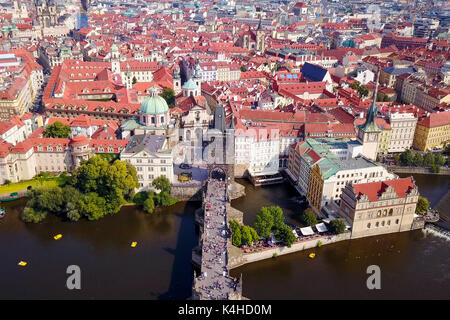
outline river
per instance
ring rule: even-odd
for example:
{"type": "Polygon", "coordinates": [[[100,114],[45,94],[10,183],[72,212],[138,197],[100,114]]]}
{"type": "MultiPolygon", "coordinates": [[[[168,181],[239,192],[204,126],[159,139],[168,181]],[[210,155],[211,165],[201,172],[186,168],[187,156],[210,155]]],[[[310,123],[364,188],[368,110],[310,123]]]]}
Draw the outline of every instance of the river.
{"type": "MultiPolygon", "coordinates": [[[[243,276],[243,295],[251,299],[450,299],[450,241],[429,234],[425,235],[420,229],[415,231],[346,241],[250,264],[232,270],[231,276],[243,276]],[[369,265],[378,265],[381,270],[381,290],[368,290],[366,284],[368,276],[366,270],[369,265]],[[317,256],[313,259],[308,258],[310,252],[315,252],[317,256]]],[[[260,205],[267,205],[272,202],[279,203],[288,216],[288,220],[296,222],[295,213],[300,211],[292,200],[294,192],[290,186],[269,186],[257,189],[245,182],[247,195],[246,199],[235,200],[232,205],[243,211],[245,223],[252,223],[260,205]]],[[[429,199],[433,207],[449,190],[450,176],[414,175],[420,193],[429,199]]]]}
{"type": "MultiPolygon", "coordinates": [[[[19,214],[23,208],[25,200],[7,204],[7,215],[0,223],[0,299],[185,299],[190,296],[193,274],[190,262],[191,252],[198,240],[194,230],[194,211],[201,203],[179,203],[169,208],[159,209],[156,213],[149,215],[131,206],[125,207],[117,214],[98,221],[63,222],[59,218],[50,216],[41,224],[26,224],[20,221],[19,214]],[[78,265],[81,269],[81,290],[67,290],[66,285],[66,270],[69,265],[78,265]],[[23,268],[16,265],[22,259],[29,264],[23,268]],[[60,233],[64,236],[56,242],[52,236],[60,233]],[[133,240],[138,242],[136,249],[129,246],[133,240]]],[[[297,253],[247,265],[232,271],[233,275],[243,274],[243,294],[251,299],[392,298],[450,298],[450,280],[448,270],[450,263],[450,243],[431,235],[426,236],[420,231],[348,241],[323,247],[316,250],[317,256],[313,260],[306,258],[309,251],[297,253]],[[377,264],[381,267],[382,279],[382,290],[373,293],[365,288],[366,268],[369,264],[377,264]]],[[[245,213],[244,222],[250,225],[262,205],[280,205],[288,216],[288,222],[296,224],[301,209],[294,191],[288,184],[256,188],[241,180],[246,186],[247,197],[233,201],[232,205],[245,213]]],[[[415,176],[420,192],[436,203],[443,189],[449,187],[449,177],[439,176],[439,181],[426,176],[415,176]]]]}

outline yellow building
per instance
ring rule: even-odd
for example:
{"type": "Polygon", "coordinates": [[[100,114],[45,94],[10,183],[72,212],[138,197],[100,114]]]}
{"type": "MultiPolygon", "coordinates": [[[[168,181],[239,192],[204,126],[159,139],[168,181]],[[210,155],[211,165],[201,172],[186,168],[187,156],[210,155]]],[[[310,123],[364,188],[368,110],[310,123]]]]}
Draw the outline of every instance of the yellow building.
{"type": "Polygon", "coordinates": [[[317,164],[311,169],[310,174],[307,197],[310,205],[317,214],[321,212],[321,205],[324,181],[322,175],[321,170],[318,164],[317,164]]]}
{"type": "Polygon", "coordinates": [[[416,127],[413,144],[414,148],[423,151],[437,147],[443,147],[450,142],[450,110],[445,112],[435,113],[430,114],[429,116],[418,122],[416,127]]]}

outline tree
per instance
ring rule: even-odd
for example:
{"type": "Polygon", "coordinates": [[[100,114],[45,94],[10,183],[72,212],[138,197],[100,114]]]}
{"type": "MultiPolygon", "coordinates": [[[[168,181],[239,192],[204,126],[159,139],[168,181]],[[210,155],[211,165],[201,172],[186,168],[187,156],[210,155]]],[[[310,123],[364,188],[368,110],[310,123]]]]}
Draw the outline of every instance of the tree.
{"type": "Polygon", "coordinates": [[[434,165],[431,165],[431,172],[434,173],[439,173],[440,171],[440,166],[436,164],[432,164],[434,165]]]}
{"type": "Polygon", "coordinates": [[[369,90],[363,85],[361,85],[357,90],[357,91],[361,98],[362,97],[367,97],[369,94],[369,90]]]}
{"type": "Polygon", "coordinates": [[[27,207],[31,207],[36,211],[43,211],[58,214],[62,213],[64,208],[64,201],[62,189],[59,187],[38,187],[30,190],[30,194],[31,198],[27,204],[27,207]]]}
{"type": "Polygon", "coordinates": [[[242,65],[240,68],[241,72],[246,72],[247,70],[246,66],[242,65]]]}
{"type": "MultiPolygon", "coordinates": [[[[149,199],[148,192],[142,191],[138,193],[133,197],[133,202],[139,205],[143,205],[146,199],[147,201],[148,197],[149,199]]],[[[152,198],[153,200],[153,196],[152,194],[152,198]]]]}
{"type": "Polygon", "coordinates": [[[283,226],[278,229],[277,230],[275,234],[276,238],[286,244],[286,246],[291,247],[291,246],[296,240],[296,238],[291,228],[285,224],[283,226]]]}
{"type": "Polygon", "coordinates": [[[238,222],[234,220],[231,220],[230,223],[230,227],[232,235],[232,244],[237,247],[240,247],[242,244],[242,237],[241,230],[240,226],[238,222]]]}
{"type": "Polygon", "coordinates": [[[266,238],[270,237],[271,231],[274,224],[273,217],[272,215],[267,208],[263,207],[260,211],[256,216],[253,226],[257,233],[262,237],[266,238]]]}
{"type": "Polygon", "coordinates": [[[437,153],[435,156],[435,161],[436,165],[443,166],[446,162],[446,160],[442,153],[437,153]]]}
{"type": "Polygon", "coordinates": [[[46,218],[47,214],[47,212],[43,211],[35,211],[33,208],[29,207],[25,207],[23,213],[22,211],[21,217],[24,222],[31,223],[38,223],[42,221],[46,218]]]}
{"type": "Polygon", "coordinates": [[[415,212],[418,214],[424,214],[428,212],[430,205],[428,199],[422,196],[419,196],[418,199],[415,212]]]}
{"type": "Polygon", "coordinates": [[[308,208],[302,212],[301,217],[301,221],[308,226],[312,226],[316,224],[317,224],[317,219],[316,215],[312,209],[310,208],[308,208]]]}
{"type": "Polygon", "coordinates": [[[284,219],[285,221],[284,215],[282,209],[278,206],[269,206],[271,207],[266,207],[269,213],[272,215],[273,219],[273,227],[271,228],[278,229],[285,225],[284,219]]]}
{"type": "Polygon", "coordinates": [[[161,94],[161,97],[164,98],[168,105],[171,106],[171,105],[173,106],[175,102],[175,92],[173,89],[169,88],[164,88],[161,94]]]}
{"type": "Polygon", "coordinates": [[[336,219],[329,222],[329,229],[331,232],[335,234],[339,234],[343,233],[346,229],[346,227],[344,221],[341,219],[336,219]]]}
{"type": "Polygon", "coordinates": [[[419,152],[417,152],[414,157],[414,165],[419,167],[423,166],[424,160],[423,155],[419,152]]]}
{"type": "Polygon", "coordinates": [[[132,82],[133,85],[137,83],[137,81],[136,77],[133,77],[132,82]]]}
{"type": "Polygon", "coordinates": [[[12,183],[11,180],[7,179],[4,180],[4,185],[8,185],[12,183]]]}
{"type": "Polygon", "coordinates": [[[153,198],[148,198],[144,201],[143,206],[143,208],[145,212],[149,213],[153,213],[155,206],[153,198]]]}
{"type": "Polygon", "coordinates": [[[240,227],[241,231],[242,238],[242,244],[245,244],[250,246],[253,244],[253,240],[251,232],[249,228],[251,227],[245,226],[245,225],[240,227]]]}
{"type": "Polygon", "coordinates": [[[55,121],[54,123],[48,126],[47,127],[44,133],[44,137],[51,138],[67,138],[69,137],[71,133],[71,129],[69,125],[64,124],[58,121],[55,121]]]}
{"type": "Polygon", "coordinates": [[[83,195],[78,202],[78,209],[80,214],[85,217],[89,220],[97,220],[107,215],[108,213],[106,210],[106,200],[94,192],[83,195]]]}
{"type": "Polygon", "coordinates": [[[395,163],[396,165],[400,165],[400,155],[399,154],[395,154],[394,157],[395,163]]]}
{"type": "Polygon", "coordinates": [[[169,180],[167,177],[163,176],[159,176],[159,177],[154,180],[153,179],[152,186],[154,187],[161,192],[166,192],[170,194],[171,189],[171,185],[169,180]]]}
{"type": "Polygon", "coordinates": [[[400,155],[400,159],[403,165],[407,166],[411,166],[413,164],[414,160],[414,155],[411,150],[409,150],[409,149],[400,155]]]}
{"type": "Polygon", "coordinates": [[[435,159],[432,153],[431,152],[427,152],[424,157],[424,165],[427,166],[431,166],[435,163],[435,159]]]}
{"type": "Polygon", "coordinates": [[[353,82],[350,86],[352,89],[357,90],[359,89],[360,85],[358,81],[354,81],[356,82],[353,82]]]}

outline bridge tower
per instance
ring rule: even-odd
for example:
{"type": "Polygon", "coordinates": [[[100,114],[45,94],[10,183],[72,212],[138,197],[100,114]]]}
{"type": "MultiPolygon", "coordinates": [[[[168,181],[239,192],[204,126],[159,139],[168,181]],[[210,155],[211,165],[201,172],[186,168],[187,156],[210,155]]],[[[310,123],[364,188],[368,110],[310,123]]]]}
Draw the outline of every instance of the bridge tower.
{"type": "Polygon", "coordinates": [[[214,124],[212,129],[208,130],[207,134],[206,159],[208,171],[208,177],[227,181],[228,183],[232,183],[234,179],[235,149],[235,134],[234,117],[232,117],[231,122],[227,127],[225,117],[225,110],[223,106],[216,106],[214,116],[214,124]]]}

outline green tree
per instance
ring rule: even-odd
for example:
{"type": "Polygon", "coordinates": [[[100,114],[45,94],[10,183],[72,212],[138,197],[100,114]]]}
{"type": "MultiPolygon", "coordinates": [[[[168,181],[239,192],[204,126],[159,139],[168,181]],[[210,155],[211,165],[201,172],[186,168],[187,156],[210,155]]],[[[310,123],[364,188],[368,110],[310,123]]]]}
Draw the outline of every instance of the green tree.
{"type": "Polygon", "coordinates": [[[317,219],[316,215],[312,209],[310,208],[308,208],[302,212],[301,216],[301,220],[305,225],[310,226],[317,224],[317,219]]]}
{"type": "Polygon", "coordinates": [[[106,210],[106,201],[104,198],[93,192],[91,192],[82,196],[78,202],[78,210],[81,216],[85,217],[89,220],[97,220],[107,215],[108,213],[106,210]]]}
{"type": "Polygon", "coordinates": [[[230,223],[230,227],[232,235],[232,244],[237,247],[241,247],[242,243],[242,237],[241,230],[240,226],[238,222],[234,220],[231,220],[230,223]]]}
{"type": "Polygon", "coordinates": [[[246,66],[242,65],[240,68],[241,72],[246,72],[247,70],[246,66]]]}
{"type": "Polygon", "coordinates": [[[400,159],[403,165],[407,166],[411,166],[414,162],[414,155],[411,150],[408,149],[403,153],[400,155],[400,159]]]}
{"type": "Polygon", "coordinates": [[[164,88],[161,94],[161,97],[163,97],[169,106],[173,106],[175,102],[175,92],[173,89],[169,88],[164,88]]]}
{"type": "Polygon", "coordinates": [[[435,164],[441,166],[443,166],[446,162],[446,160],[442,153],[437,153],[435,156],[435,164]]]}
{"type": "Polygon", "coordinates": [[[435,161],[434,155],[430,152],[427,152],[424,157],[424,165],[426,166],[430,166],[434,165],[435,161]]]}
{"type": "Polygon", "coordinates": [[[276,238],[281,241],[285,243],[287,247],[291,247],[291,246],[296,240],[296,238],[291,228],[285,224],[283,226],[278,229],[277,230],[275,234],[276,238]]]}
{"type": "Polygon", "coordinates": [[[144,201],[143,206],[143,208],[145,212],[149,213],[153,213],[153,212],[155,208],[155,204],[153,200],[153,198],[148,198],[144,201]]]}
{"type": "Polygon", "coordinates": [[[367,97],[369,94],[369,90],[363,85],[361,85],[357,90],[357,91],[361,98],[362,97],[367,97]]]}
{"type": "Polygon", "coordinates": [[[395,154],[394,156],[394,160],[396,165],[400,165],[401,164],[400,161],[400,156],[399,154],[395,154]]]}
{"type": "Polygon", "coordinates": [[[30,190],[30,194],[31,198],[27,204],[28,207],[32,207],[36,211],[42,211],[54,213],[59,214],[63,212],[64,206],[64,199],[62,189],[59,187],[38,187],[30,190]]]}
{"type": "Polygon", "coordinates": [[[346,228],[344,221],[341,219],[336,219],[329,222],[329,229],[332,233],[336,234],[340,234],[344,232],[345,232],[346,228]]]}
{"type": "Polygon", "coordinates": [[[136,77],[133,77],[132,82],[133,85],[137,83],[137,81],[136,77]]]}
{"type": "Polygon", "coordinates": [[[418,214],[424,214],[429,211],[430,204],[427,198],[423,197],[424,196],[419,196],[415,212],[418,214]]]}
{"type": "Polygon", "coordinates": [[[42,221],[46,218],[47,214],[47,212],[43,211],[35,211],[33,208],[29,207],[25,207],[21,215],[21,219],[25,222],[30,223],[38,223],[42,221]]]}
{"type": "Polygon", "coordinates": [[[423,155],[419,152],[417,152],[414,157],[414,165],[419,167],[423,166],[424,162],[424,160],[423,155]]]}
{"type": "Polygon", "coordinates": [[[68,138],[71,133],[71,127],[58,121],[55,121],[54,123],[48,126],[47,127],[44,133],[44,137],[51,138],[68,138]]]}
{"type": "Polygon", "coordinates": [[[262,237],[266,238],[270,237],[271,231],[273,227],[274,223],[272,214],[269,211],[266,207],[262,207],[260,211],[256,216],[253,226],[258,234],[262,237]]]}
{"type": "Polygon", "coordinates": [[[163,176],[160,176],[152,181],[152,186],[161,192],[165,192],[170,194],[171,189],[171,185],[169,180],[167,177],[163,176]]]}
{"type": "Polygon", "coordinates": [[[432,164],[434,165],[431,165],[431,172],[434,173],[439,173],[440,171],[440,166],[436,164],[432,164]]]}
{"type": "MultiPolygon", "coordinates": [[[[149,197],[148,192],[142,191],[138,193],[133,197],[133,202],[139,205],[143,205],[143,204],[149,197]]],[[[153,196],[152,194],[152,198],[153,200],[153,196]]]]}
{"type": "Polygon", "coordinates": [[[353,82],[350,86],[352,89],[357,90],[359,89],[360,85],[358,81],[354,81],[356,82],[353,82]]]}
{"type": "Polygon", "coordinates": [[[273,227],[274,229],[278,229],[284,226],[285,224],[284,219],[285,221],[285,218],[282,209],[278,206],[269,206],[271,207],[266,207],[270,214],[272,215],[273,219],[273,227]]]}
{"type": "Polygon", "coordinates": [[[251,246],[253,243],[253,238],[250,229],[250,227],[243,225],[244,226],[240,226],[242,238],[242,244],[245,244],[251,246]]]}

